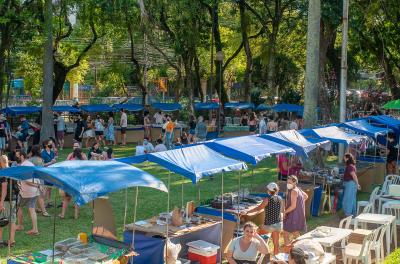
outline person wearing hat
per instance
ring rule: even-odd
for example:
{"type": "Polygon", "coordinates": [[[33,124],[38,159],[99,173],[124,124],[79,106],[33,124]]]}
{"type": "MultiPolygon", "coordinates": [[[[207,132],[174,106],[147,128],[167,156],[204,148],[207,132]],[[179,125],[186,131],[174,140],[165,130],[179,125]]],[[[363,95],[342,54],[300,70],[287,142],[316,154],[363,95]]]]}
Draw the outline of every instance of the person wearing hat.
{"type": "Polygon", "coordinates": [[[3,153],[6,148],[6,138],[10,137],[6,134],[8,133],[6,120],[7,120],[5,116],[2,114],[0,114],[0,149],[2,153],[3,153]]]}
{"type": "Polygon", "coordinates": [[[282,230],[282,198],[278,195],[279,191],[279,188],[277,184],[272,182],[267,185],[267,191],[268,195],[259,206],[253,209],[248,211],[246,214],[259,211],[264,210],[265,216],[263,228],[266,231],[271,232],[274,246],[274,255],[277,255],[279,252],[279,237],[282,230]]]}

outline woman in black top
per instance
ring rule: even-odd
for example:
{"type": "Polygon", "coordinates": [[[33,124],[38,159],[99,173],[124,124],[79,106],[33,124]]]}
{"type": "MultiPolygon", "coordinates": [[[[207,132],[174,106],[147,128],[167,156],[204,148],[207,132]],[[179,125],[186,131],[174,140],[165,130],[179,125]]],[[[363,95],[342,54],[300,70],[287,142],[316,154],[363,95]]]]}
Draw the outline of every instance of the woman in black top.
{"type": "Polygon", "coordinates": [[[267,185],[268,197],[264,199],[262,203],[257,207],[253,209],[248,211],[247,214],[254,212],[260,211],[264,209],[265,215],[264,224],[263,228],[267,231],[272,233],[272,238],[274,246],[274,255],[277,255],[279,252],[279,236],[283,226],[282,219],[281,209],[282,199],[278,194],[279,192],[279,188],[277,184],[272,182],[267,185]]]}
{"type": "Polygon", "coordinates": [[[388,135],[387,150],[387,157],[386,164],[387,174],[399,174],[396,172],[397,158],[398,154],[398,150],[396,147],[395,136],[393,133],[389,133],[388,135]]]}
{"type": "Polygon", "coordinates": [[[190,115],[189,120],[189,131],[188,142],[190,143],[194,142],[194,138],[196,125],[196,120],[194,116],[195,115],[190,115]]]}

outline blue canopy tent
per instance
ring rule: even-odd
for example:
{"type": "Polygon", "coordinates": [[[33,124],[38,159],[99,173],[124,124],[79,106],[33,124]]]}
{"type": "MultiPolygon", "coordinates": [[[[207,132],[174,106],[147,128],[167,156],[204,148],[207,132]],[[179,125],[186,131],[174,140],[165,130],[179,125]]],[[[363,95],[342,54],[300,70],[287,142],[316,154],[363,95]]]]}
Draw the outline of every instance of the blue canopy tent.
{"type": "Polygon", "coordinates": [[[247,169],[246,163],[228,158],[203,145],[197,145],[193,146],[177,149],[167,151],[148,154],[148,160],[158,164],[169,170],[192,180],[193,183],[197,183],[201,178],[222,172],[245,170],[247,169]]]}
{"type": "Polygon", "coordinates": [[[263,104],[261,104],[257,106],[256,109],[256,110],[260,111],[264,111],[269,110],[273,107],[263,104]]]}
{"type": "Polygon", "coordinates": [[[145,154],[141,155],[132,156],[126,157],[113,159],[116,161],[128,164],[139,164],[144,162],[148,160],[147,154],[145,154]]]}
{"type": "Polygon", "coordinates": [[[305,137],[295,130],[285,130],[287,131],[282,131],[269,134],[265,134],[261,135],[261,137],[278,143],[292,148],[296,151],[296,154],[301,156],[308,157],[308,153],[318,147],[323,147],[327,149],[330,148],[330,142],[327,140],[314,140],[314,142],[309,141],[305,137]]]}
{"type": "Polygon", "coordinates": [[[349,129],[357,133],[368,136],[372,138],[376,138],[380,135],[385,135],[392,130],[388,129],[390,128],[374,126],[367,121],[362,119],[359,120],[354,120],[339,124],[338,126],[344,128],[349,129]]]}
{"type": "Polygon", "coordinates": [[[136,186],[139,187],[149,187],[162,191],[169,192],[163,182],[146,172],[130,165],[115,161],[78,161],[65,161],[46,167],[18,166],[0,170],[0,176],[12,178],[18,180],[25,180],[33,178],[41,179],[65,191],[75,198],[77,205],[83,205],[95,199],[100,196],[123,189],[136,186]]]}
{"type": "Polygon", "coordinates": [[[106,104],[97,104],[95,105],[84,105],[80,106],[80,109],[83,111],[92,113],[101,112],[113,112],[116,110],[110,106],[106,104]]]}
{"type": "Polygon", "coordinates": [[[158,109],[166,112],[170,112],[180,110],[182,109],[182,106],[178,103],[154,103],[151,105],[153,109],[158,109]]]}
{"type": "Polygon", "coordinates": [[[51,111],[58,112],[62,112],[75,113],[79,113],[80,111],[80,109],[76,107],[68,105],[56,105],[51,108],[53,110],[51,111]]]}
{"type": "Polygon", "coordinates": [[[7,115],[14,116],[29,114],[37,113],[41,112],[41,107],[33,106],[14,106],[10,107],[7,107],[2,109],[1,112],[2,112],[7,115]]]}
{"type": "Polygon", "coordinates": [[[208,102],[202,103],[204,102],[202,102],[195,103],[195,107],[194,105],[195,110],[215,110],[219,108],[219,104],[217,103],[212,102],[208,102]]]}
{"type": "Polygon", "coordinates": [[[243,110],[250,109],[254,109],[254,104],[252,103],[242,102],[244,103],[238,102],[232,102],[230,103],[226,103],[224,106],[225,109],[238,109],[243,110]]]}
{"type": "Polygon", "coordinates": [[[364,118],[373,124],[379,124],[379,125],[387,127],[393,130],[397,135],[400,134],[400,120],[390,116],[386,115],[380,115],[378,116],[371,116],[364,118]]]}
{"type": "Polygon", "coordinates": [[[112,106],[116,109],[120,110],[122,109],[133,112],[142,111],[144,109],[143,105],[139,104],[115,104],[112,106]]]}
{"type": "Polygon", "coordinates": [[[295,154],[295,150],[292,148],[263,138],[255,135],[249,135],[251,136],[246,136],[224,139],[218,139],[211,141],[205,143],[206,146],[224,155],[250,163],[255,165],[262,160],[269,157],[273,155],[287,153],[295,154]]]}
{"type": "Polygon", "coordinates": [[[351,143],[359,143],[362,141],[368,139],[364,136],[346,132],[340,129],[339,127],[335,126],[329,126],[327,127],[323,127],[311,129],[305,129],[300,132],[303,136],[307,137],[307,139],[310,140],[308,137],[322,139],[326,139],[332,142],[346,144],[344,145],[348,145],[351,143]]]}
{"type": "Polygon", "coordinates": [[[298,114],[302,114],[304,110],[304,107],[299,105],[292,104],[288,104],[285,103],[281,104],[277,104],[273,106],[272,105],[272,109],[276,112],[297,112],[298,114]]]}

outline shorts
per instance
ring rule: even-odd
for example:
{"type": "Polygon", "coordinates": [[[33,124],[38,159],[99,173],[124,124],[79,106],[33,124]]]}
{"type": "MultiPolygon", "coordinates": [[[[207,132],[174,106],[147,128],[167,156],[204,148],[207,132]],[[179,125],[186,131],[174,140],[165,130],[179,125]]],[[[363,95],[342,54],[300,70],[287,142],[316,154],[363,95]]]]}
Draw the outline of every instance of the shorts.
{"type": "Polygon", "coordinates": [[[16,201],[12,201],[11,212],[11,219],[10,216],[10,202],[8,201],[4,201],[4,206],[5,210],[1,211],[0,212],[0,218],[5,218],[10,219],[11,224],[16,222],[16,201]]]}
{"type": "Polygon", "coordinates": [[[4,137],[0,137],[0,149],[3,149],[3,151],[6,147],[6,138],[4,137]]]}
{"type": "Polygon", "coordinates": [[[126,132],[127,128],[125,127],[121,127],[121,134],[126,134],[126,132]]]}
{"type": "Polygon", "coordinates": [[[19,133],[17,134],[18,136],[18,140],[22,142],[26,142],[27,140],[28,134],[23,133],[19,133]]]}
{"type": "Polygon", "coordinates": [[[28,208],[35,208],[36,206],[36,201],[38,197],[39,196],[37,196],[30,198],[22,198],[20,195],[19,198],[18,207],[21,208],[27,207],[28,208]]]}
{"type": "Polygon", "coordinates": [[[250,125],[249,128],[250,133],[251,132],[255,132],[257,130],[257,126],[255,125],[250,125]]]}
{"type": "Polygon", "coordinates": [[[82,137],[80,137],[80,135],[75,134],[74,136],[74,140],[80,143],[81,141],[82,143],[82,137]]]}
{"type": "Polygon", "coordinates": [[[57,139],[63,140],[64,138],[64,131],[57,131],[57,139]]]}
{"type": "Polygon", "coordinates": [[[271,232],[279,232],[283,230],[283,222],[279,222],[271,225],[263,225],[263,229],[266,231],[271,232]]]}
{"type": "Polygon", "coordinates": [[[95,131],[95,135],[97,136],[101,136],[105,133],[102,131],[95,131]]]}

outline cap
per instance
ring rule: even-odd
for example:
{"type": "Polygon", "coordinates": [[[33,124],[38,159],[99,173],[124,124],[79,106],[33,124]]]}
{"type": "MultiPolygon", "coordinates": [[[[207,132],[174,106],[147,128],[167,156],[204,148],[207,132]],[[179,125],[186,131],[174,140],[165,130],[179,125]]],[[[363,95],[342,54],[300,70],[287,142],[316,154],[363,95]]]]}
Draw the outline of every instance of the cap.
{"type": "Polygon", "coordinates": [[[267,189],[270,191],[275,191],[279,189],[277,188],[279,188],[277,184],[273,182],[272,182],[267,185],[267,189]]]}

